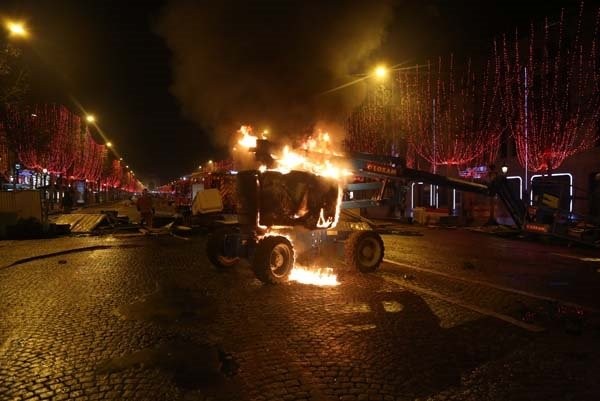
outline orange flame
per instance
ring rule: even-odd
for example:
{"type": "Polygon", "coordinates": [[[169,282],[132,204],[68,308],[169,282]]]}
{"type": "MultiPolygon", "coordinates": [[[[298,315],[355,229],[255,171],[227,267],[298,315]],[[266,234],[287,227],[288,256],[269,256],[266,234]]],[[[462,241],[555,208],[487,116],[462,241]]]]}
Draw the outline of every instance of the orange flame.
{"type": "MultiPolygon", "coordinates": [[[[293,281],[306,284],[321,286],[336,286],[340,284],[333,269],[329,267],[322,268],[318,267],[310,268],[305,266],[297,265],[295,259],[296,255],[294,255],[293,267],[288,277],[288,281],[293,281]]],[[[289,240],[293,247],[294,242],[291,236],[284,231],[280,231],[276,229],[260,226],[268,230],[258,238],[262,238],[270,236],[282,236],[289,240]]]]}
{"type": "MultiPolygon", "coordinates": [[[[317,227],[326,229],[335,227],[338,223],[343,193],[341,186],[344,177],[352,175],[351,171],[336,163],[333,159],[337,156],[343,155],[334,151],[330,135],[326,132],[319,131],[302,143],[299,151],[292,150],[289,146],[284,146],[281,151],[272,155],[276,166],[273,170],[286,174],[293,170],[306,171],[317,175],[334,179],[338,181],[339,188],[335,214],[334,218],[325,218],[323,208],[320,212],[317,227]]],[[[340,284],[337,279],[337,275],[333,273],[333,269],[328,267],[322,268],[312,268],[296,265],[294,260],[294,266],[289,276],[289,281],[295,281],[301,283],[322,286],[336,286],[340,284]]],[[[248,126],[242,126],[238,132],[242,136],[237,143],[247,148],[255,147],[259,137],[252,135],[252,128],[248,126]]],[[[279,235],[285,236],[293,244],[292,238],[284,231],[290,227],[268,227],[260,224],[260,214],[257,214],[257,226],[266,231],[262,236],[279,235]],[[283,233],[277,230],[284,229],[283,233]]],[[[267,171],[267,166],[261,165],[258,171],[263,172],[267,171]]]]}
{"type": "Polygon", "coordinates": [[[295,266],[290,274],[289,279],[291,281],[295,281],[304,284],[308,284],[322,286],[336,286],[340,284],[337,279],[337,275],[333,274],[333,269],[329,268],[320,268],[312,269],[302,266],[295,266]]]}
{"type": "Polygon", "coordinates": [[[255,148],[257,143],[258,138],[259,137],[252,135],[252,128],[249,126],[242,125],[238,131],[242,136],[238,141],[238,144],[243,147],[248,148],[255,148]]]}

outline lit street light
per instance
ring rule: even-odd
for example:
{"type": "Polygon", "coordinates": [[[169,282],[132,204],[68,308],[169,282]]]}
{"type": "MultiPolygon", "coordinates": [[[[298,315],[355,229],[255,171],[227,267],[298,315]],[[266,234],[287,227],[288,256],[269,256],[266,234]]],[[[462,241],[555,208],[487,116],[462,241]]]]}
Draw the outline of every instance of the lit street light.
{"type": "Polygon", "coordinates": [[[90,114],[86,116],[86,121],[90,123],[94,123],[96,120],[95,116],[90,114]]]}
{"type": "Polygon", "coordinates": [[[8,31],[10,36],[12,37],[19,38],[25,38],[29,36],[29,33],[26,28],[23,22],[15,21],[6,21],[5,26],[8,31]]]}
{"type": "Polygon", "coordinates": [[[378,66],[377,66],[374,71],[374,75],[379,79],[383,79],[387,76],[388,72],[388,68],[386,66],[382,65],[378,66]]]}
{"type": "Polygon", "coordinates": [[[106,143],[106,146],[109,148],[113,147],[112,146],[112,144],[110,141],[106,143]]]}

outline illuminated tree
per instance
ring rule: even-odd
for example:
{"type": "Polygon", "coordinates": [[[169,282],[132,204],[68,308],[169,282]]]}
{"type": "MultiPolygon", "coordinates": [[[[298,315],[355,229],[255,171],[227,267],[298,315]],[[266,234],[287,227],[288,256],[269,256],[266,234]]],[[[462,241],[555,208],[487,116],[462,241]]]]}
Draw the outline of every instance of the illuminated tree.
{"type": "Polygon", "coordinates": [[[99,180],[102,172],[103,162],[107,155],[107,151],[106,147],[95,142],[86,126],[84,129],[82,129],[76,139],[76,149],[75,158],[72,171],[71,176],[76,179],[92,181],[94,182],[99,180]]]}
{"type": "Polygon", "coordinates": [[[398,126],[399,118],[395,100],[395,81],[388,81],[374,84],[370,84],[364,102],[352,112],[347,121],[347,132],[344,144],[347,150],[352,151],[395,156],[399,155],[403,156],[406,151],[402,145],[402,137],[399,133],[398,126]]]}
{"type": "Polygon", "coordinates": [[[3,126],[0,121],[0,178],[6,179],[9,174],[10,170],[9,153],[9,149],[8,138],[5,130],[3,126]]]}
{"type": "Polygon", "coordinates": [[[27,168],[40,170],[46,168],[50,173],[65,174],[72,165],[74,160],[74,140],[79,124],[79,118],[63,106],[59,105],[39,105],[24,107],[10,107],[6,115],[5,124],[8,139],[7,143],[17,154],[18,158],[27,168]]]}
{"type": "Polygon", "coordinates": [[[23,124],[22,137],[18,142],[17,147],[19,158],[27,167],[34,169],[41,169],[46,168],[50,173],[65,174],[72,165],[74,160],[74,145],[73,138],[79,126],[79,118],[63,106],[59,105],[41,105],[25,109],[22,113],[23,124]]]}
{"type": "Polygon", "coordinates": [[[0,37],[0,182],[2,177],[7,178],[11,170],[12,154],[11,150],[14,149],[15,139],[10,128],[6,123],[10,110],[20,106],[24,96],[28,89],[28,74],[21,62],[21,51],[16,47],[8,43],[4,43],[0,37]]]}
{"type": "Polygon", "coordinates": [[[577,20],[572,28],[566,23],[563,11],[557,24],[550,24],[547,19],[541,28],[531,23],[528,40],[520,41],[516,32],[513,40],[504,38],[501,44],[495,44],[495,56],[500,68],[503,103],[509,129],[515,141],[520,164],[530,171],[550,171],[558,168],[566,158],[593,146],[597,133],[597,126],[600,115],[600,66],[598,58],[598,22],[600,18],[600,9],[596,16],[595,23],[590,31],[591,35],[587,43],[583,23],[584,9],[582,3],[577,20]]]}
{"type": "Polygon", "coordinates": [[[463,69],[456,70],[452,55],[447,65],[440,58],[436,64],[429,63],[424,67],[399,72],[399,109],[400,123],[408,138],[409,148],[432,165],[433,169],[441,165],[465,165],[481,159],[494,159],[501,131],[500,107],[495,67],[489,62],[483,72],[476,72],[469,60],[463,69]]]}
{"type": "Polygon", "coordinates": [[[114,159],[109,161],[107,168],[103,172],[104,177],[102,182],[109,187],[118,187],[120,186],[123,174],[123,166],[119,160],[114,159]]]}

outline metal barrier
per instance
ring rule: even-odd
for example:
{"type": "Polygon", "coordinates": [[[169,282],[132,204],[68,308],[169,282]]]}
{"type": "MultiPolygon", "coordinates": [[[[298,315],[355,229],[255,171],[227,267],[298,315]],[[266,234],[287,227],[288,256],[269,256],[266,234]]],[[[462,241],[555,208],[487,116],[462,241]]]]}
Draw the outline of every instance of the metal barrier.
{"type": "Polygon", "coordinates": [[[28,190],[24,191],[0,191],[0,213],[15,213],[18,219],[25,219],[34,218],[39,221],[43,220],[42,200],[40,191],[35,190],[28,190]]]}

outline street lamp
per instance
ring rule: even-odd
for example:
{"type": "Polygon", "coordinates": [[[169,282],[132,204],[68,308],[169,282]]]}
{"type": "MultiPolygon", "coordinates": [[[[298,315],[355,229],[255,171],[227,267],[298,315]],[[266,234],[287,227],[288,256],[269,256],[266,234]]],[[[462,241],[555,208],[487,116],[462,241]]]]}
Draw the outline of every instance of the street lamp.
{"type": "Polygon", "coordinates": [[[19,21],[6,21],[5,23],[5,27],[8,31],[10,36],[16,38],[26,38],[30,35],[26,28],[24,23],[19,21]]]}
{"type": "Polygon", "coordinates": [[[95,116],[91,114],[88,114],[86,117],[86,121],[90,123],[94,123],[96,120],[95,116]]]}
{"type": "Polygon", "coordinates": [[[504,163],[501,167],[501,170],[502,174],[506,175],[508,171],[508,166],[505,164],[504,163]]]}
{"type": "Polygon", "coordinates": [[[387,67],[383,65],[380,65],[375,68],[374,73],[375,77],[379,79],[383,79],[387,77],[388,73],[388,69],[387,67]]]}
{"type": "Polygon", "coordinates": [[[106,146],[109,148],[113,147],[112,146],[112,144],[109,140],[109,142],[106,142],[106,146]]]}

